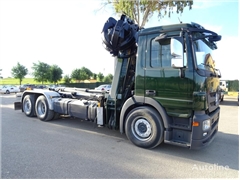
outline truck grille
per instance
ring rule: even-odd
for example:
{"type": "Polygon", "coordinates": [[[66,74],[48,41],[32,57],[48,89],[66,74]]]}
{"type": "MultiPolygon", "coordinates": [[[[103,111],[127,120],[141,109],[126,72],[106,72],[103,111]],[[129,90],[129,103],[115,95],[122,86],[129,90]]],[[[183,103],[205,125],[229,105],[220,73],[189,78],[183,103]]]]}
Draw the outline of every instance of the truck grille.
{"type": "Polygon", "coordinates": [[[220,99],[219,97],[219,93],[217,92],[210,92],[208,95],[208,102],[209,112],[211,112],[218,108],[219,106],[220,99]]]}

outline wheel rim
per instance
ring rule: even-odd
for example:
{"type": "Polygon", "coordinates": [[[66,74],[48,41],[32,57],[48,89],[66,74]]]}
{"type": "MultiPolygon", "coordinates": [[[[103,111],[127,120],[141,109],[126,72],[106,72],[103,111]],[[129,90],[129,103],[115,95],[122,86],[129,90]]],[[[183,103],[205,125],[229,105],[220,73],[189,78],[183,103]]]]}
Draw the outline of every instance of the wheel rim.
{"type": "Polygon", "coordinates": [[[39,117],[43,117],[45,115],[46,111],[46,107],[45,103],[41,102],[40,101],[37,105],[37,115],[38,113],[39,117]]]}
{"type": "Polygon", "coordinates": [[[149,138],[152,133],[152,128],[150,123],[145,119],[141,118],[142,119],[138,119],[134,122],[133,122],[131,127],[132,129],[132,131],[134,135],[137,139],[142,140],[140,141],[147,140],[149,138]]]}
{"type": "Polygon", "coordinates": [[[27,99],[24,104],[24,111],[26,114],[30,114],[31,113],[32,105],[30,99],[27,99]]]}

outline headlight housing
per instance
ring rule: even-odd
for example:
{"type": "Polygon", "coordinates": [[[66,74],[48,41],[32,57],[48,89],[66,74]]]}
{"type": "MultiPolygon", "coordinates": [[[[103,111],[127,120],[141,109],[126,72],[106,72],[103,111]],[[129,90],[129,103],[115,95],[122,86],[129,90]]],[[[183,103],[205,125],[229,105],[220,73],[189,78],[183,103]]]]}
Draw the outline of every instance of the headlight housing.
{"type": "Polygon", "coordinates": [[[210,121],[211,120],[207,120],[203,121],[202,127],[203,131],[205,131],[209,129],[210,129],[211,124],[210,121]]]}

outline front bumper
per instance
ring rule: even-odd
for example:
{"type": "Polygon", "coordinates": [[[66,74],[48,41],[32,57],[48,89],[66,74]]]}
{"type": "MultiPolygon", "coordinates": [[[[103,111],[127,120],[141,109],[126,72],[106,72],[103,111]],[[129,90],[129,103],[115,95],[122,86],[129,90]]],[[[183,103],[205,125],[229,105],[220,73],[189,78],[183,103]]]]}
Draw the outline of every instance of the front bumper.
{"type": "Polygon", "coordinates": [[[199,122],[199,126],[195,127],[193,127],[192,131],[192,135],[190,148],[193,149],[198,149],[203,148],[210,144],[212,142],[216,135],[218,130],[218,126],[220,114],[220,107],[217,108],[217,109],[208,115],[205,114],[205,112],[195,112],[193,119],[194,122],[199,122]],[[202,129],[202,125],[203,121],[208,120],[206,119],[210,119],[211,125],[210,129],[206,130],[208,131],[203,131],[202,129]]]}

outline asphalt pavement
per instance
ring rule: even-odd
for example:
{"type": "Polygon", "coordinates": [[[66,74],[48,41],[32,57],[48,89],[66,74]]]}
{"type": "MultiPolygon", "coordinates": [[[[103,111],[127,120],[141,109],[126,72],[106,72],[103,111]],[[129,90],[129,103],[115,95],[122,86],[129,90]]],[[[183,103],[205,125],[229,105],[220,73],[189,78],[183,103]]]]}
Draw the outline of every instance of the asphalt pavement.
{"type": "Polygon", "coordinates": [[[226,97],[221,104],[221,115],[218,134],[212,143],[206,148],[199,150],[191,150],[184,148],[166,144],[162,144],[156,148],[151,150],[140,148],[135,146],[127,139],[125,135],[121,135],[119,131],[109,129],[105,127],[98,127],[93,123],[72,118],[63,118],[48,122],[43,122],[35,118],[26,117],[20,110],[15,111],[13,108],[13,103],[16,99],[16,95],[10,95],[0,94],[1,101],[1,122],[1,178],[6,179],[66,179],[86,179],[90,178],[111,179],[143,179],[158,179],[199,178],[237,178],[239,174],[239,145],[238,122],[239,109],[236,97],[226,97]]]}

